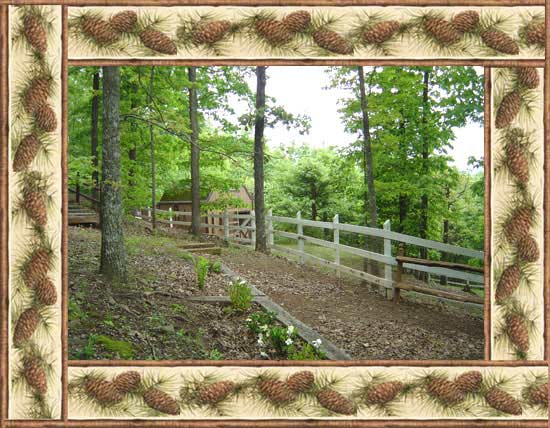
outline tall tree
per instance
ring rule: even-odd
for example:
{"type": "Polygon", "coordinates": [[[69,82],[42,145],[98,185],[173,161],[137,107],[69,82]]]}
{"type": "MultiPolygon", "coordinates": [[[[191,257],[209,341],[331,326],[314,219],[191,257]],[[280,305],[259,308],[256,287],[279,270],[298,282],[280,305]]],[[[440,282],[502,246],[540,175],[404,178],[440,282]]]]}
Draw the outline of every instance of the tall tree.
{"type": "Polygon", "coordinates": [[[254,154],[254,206],[256,218],[256,251],[267,252],[267,245],[265,225],[264,175],[264,139],[265,117],[266,97],[265,93],[266,87],[266,66],[260,66],[256,67],[257,86],[256,90],[255,111],[254,154]]]}
{"type": "MultiPolygon", "coordinates": [[[[423,78],[422,93],[422,127],[421,131],[422,145],[422,166],[421,171],[424,178],[428,177],[429,167],[429,157],[431,150],[431,144],[430,139],[432,133],[428,130],[429,114],[430,107],[429,103],[430,69],[425,69],[422,74],[423,78]]],[[[421,197],[421,202],[420,225],[419,230],[420,238],[427,239],[428,223],[428,196],[426,187],[425,185],[421,197]]],[[[423,247],[420,247],[420,257],[426,260],[428,255],[427,248],[423,247]]],[[[421,273],[420,276],[423,280],[427,278],[427,273],[421,273]]]]}
{"type": "Polygon", "coordinates": [[[97,71],[93,74],[92,81],[92,92],[91,119],[91,149],[92,165],[93,169],[92,174],[93,197],[97,199],[99,195],[99,182],[98,161],[99,163],[98,154],[98,148],[99,110],[99,90],[100,78],[99,71],[97,71]]]}
{"type": "MultiPolygon", "coordinates": [[[[153,230],[156,229],[156,206],[157,208],[156,195],[157,188],[156,179],[156,167],[155,144],[154,125],[149,123],[150,154],[150,155],[151,171],[151,204],[152,210],[151,225],[153,230]]],[[[148,97],[148,106],[151,112],[153,108],[154,85],[155,75],[155,67],[153,66],[150,70],[150,77],[148,97]]]]}
{"type": "Polygon", "coordinates": [[[127,266],[122,223],[123,215],[121,188],[120,135],[119,131],[120,113],[120,76],[118,67],[109,66],[103,68],[103,123],[102,156],[101,199],[101,255],[100,272],[114,282],[127,282],[127,266]]]}
{"type": "MultiPolygon", "coordinates": [[[[362,132],[363,142],[362,146],[363,158],[363,168],[365,195],[364,200],[366,223],[371,227],[376,228],[378,220],[374,180],[373,161],[370,129],[368,103],[365,85],[364,67],[360,66],[357,69],[359,81],[359,86],[362,121],[362,132]]],[[[365,259],[366,266],[369,272],[378,276],[378,266],[376,262],[369,259],[365,259]]],[[[366,237],[366,249],[377,252],[379,251],[376,239],[366,237]]]]}
{"type": "Polygon", "coordinates": [[[189,91],[189,116],[191,127],[190,149],[191,167],[191,188],[192,210],[191,231],[194,236],[199,236],[201,232],[200,199],[200,172],[199,168],[200,162],[199,132],[198,123],[198,109],[197,84],[196,67],[188,67],[189,91]]]}

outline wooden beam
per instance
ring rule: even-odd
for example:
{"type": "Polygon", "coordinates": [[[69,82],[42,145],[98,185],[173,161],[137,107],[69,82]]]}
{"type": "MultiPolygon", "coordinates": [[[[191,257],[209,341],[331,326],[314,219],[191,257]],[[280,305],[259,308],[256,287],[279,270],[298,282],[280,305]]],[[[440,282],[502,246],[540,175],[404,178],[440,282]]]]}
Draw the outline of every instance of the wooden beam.
{"type": "Polygon", "coordinates": [[[395,288],[398,289],[410,291],[414,291],[422,294],[426,294],[447,299],[454,300],[462,302],[474,303],[482,305],[484,304],[484,298],[476,296],[470,295],[462,295],[440,290],[427,287],[420,286],[413,284],[404,282],[400,282],[395,284],[395,288]]]}
{"type": "Polygon", "coordinates": [[[473,272],[484,273],[484,267],[476,267],[464,264],[452,262],[441,261],[435,260],[431,260],[416,258],[401,256],[397,256],[396,259],[399,262],[412,264],[416,264],[434,267],[440,267],[452,269],[465,270],[471,271],[473,272]]]}

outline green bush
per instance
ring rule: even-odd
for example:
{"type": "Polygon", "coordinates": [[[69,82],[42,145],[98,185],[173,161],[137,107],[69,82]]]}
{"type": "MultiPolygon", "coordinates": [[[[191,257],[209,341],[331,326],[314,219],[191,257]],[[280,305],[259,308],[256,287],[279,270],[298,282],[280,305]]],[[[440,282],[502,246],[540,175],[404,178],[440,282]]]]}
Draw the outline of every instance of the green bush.
{"type": "Polygon", "coordinates": [[[194,264],[197,281],[198,288],[202,290],[204,289],[205,284],[207,277],[210,265],[209,260],[199,255],[195,260],[194,264]]]}
{"type": "Polygon", "coordinates": [[[289,360],[321,360],[326,359],[326,355],[324,352],[320,351],[318,347],[313,346],[307,342],[299,351],[292,352],[288,357],[289,360]]]}
{"type": "Polygon", "coordinates": [[[229,285],[228,292],[230,299],[231,303],[231,307],[234,312],[245,312],[250,309],[253,298],[253,296],[250,288],[244,280],[241,279],[234,281],[229,285]]]}
{"type": "Polygon", "coordinates": [[[210,271],[215,273],[217,274],[221,273],[221,263],[218,261],[216,261],[210,264],[210,271]]]}

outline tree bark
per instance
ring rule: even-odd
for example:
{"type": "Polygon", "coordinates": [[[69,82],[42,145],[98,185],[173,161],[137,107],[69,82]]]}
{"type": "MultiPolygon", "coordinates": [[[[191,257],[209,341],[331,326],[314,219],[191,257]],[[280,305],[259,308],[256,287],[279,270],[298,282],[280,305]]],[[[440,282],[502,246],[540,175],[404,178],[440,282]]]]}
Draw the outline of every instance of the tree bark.
{"type": "Polygon", "coordinates": [[[198,105],[196,85],[196,67],[188,67],[189,89],[189,115],[191,127],[191,145],[190,149],[191,161],[191,184],[192,208],[191,231],[193,235],[200,236],[201,232],[200,199],[200,153],[199,140],[198,119],[197,115],[198,105]]]}
{"type": "Polygon", "coordinates": [[[93,93],[91,107],[91,153],[93,170],[92,175],[92,187],[93,185],[92,196],[96,199],[98,199],[99,193],[98,149],[98,138],[99,116],[99,87],[100,81],[99,70],[93,74],[93,80],[92,85],[93,93]]]}
{"type": "Polygon", "coordinates": [[[120,142],[119,128],[120,116],[120,76],[118,67],[103,67],[103,129],[101,195],[101,228],[102,234],[100,272],[112,281],[122,283],[127,281],[126,251],[124,246],[123,223],[122,225],[123,215],[121,187],[120,142]]]}
{"type": "MultiPolygon", "coordinates": [[[[149,125],[150,143],[151,174],[151,202],[152,210],[151,225],[153,230],[157,229],[156,228],[156,183],[156,163],[155,150],[154,129],[152,124],[149,125]]],[[[152,109],[152,104],[154,85],[155,67],[153,66],[151,67],[150,76],[148,101],[151,111],[152,109]]]]}
{"type": "Polygon", "coordinates": [[[258,66],[256,69],[257,83],[255,106],[255,122],[254,145],[254,194],[256,222],[256,251],[267,253],[268,250],[267,245],[265,225],[264,177],[264,139],[265,117],[265,109],[266,99],[265,95],[266,81],[266,66],[258,66]]]}
{"type": "MultiPolygon", "coordinates": [[[[423,126],[422,165],[422,173],[424,176],[424,180],[426,183],[426,177],[429,171],[428,165],[429,153],[429,145],[428,136],[426,131],[427,125],[427,117],[429,106],[429,87],[430,71],[426,69],[423,73],[423,81],[422,122],[423,126]]],[[[421,197],[420,229],[419,232],[421,238],[426,239],[427,237],[428,221],[428,196],[424,188],[424,192],[421,197]]],[[[427,259],[428,251],[426,247],[420,247],[420,258],[427,259]]],[[[427,280],[427,274],[422,272],[420,275],[420,279],[427,280]]]]}
{"type": "MultiPolygon", "coordinates": [[[[371,140],[369,119],[368,110],[368,102],[365,87],[364,70],[362,66],[358,66],[357,70],[358,74],[362,117],[363,145],[362,144],[363,158],[363,173],[365,193],[364,200],[366,223],[371,227],[376,228],[378,220],[377,217],[377,208],[375,190],[371,140]]],[[[380,252],[378,243],[376,238],[370,238],[366,237],[365,249],[371,251],[380,252]]],[[[366,270],[374,275],[378,275],[379,271],[377,263],[371,260],[365,260],[366,270]]]]}

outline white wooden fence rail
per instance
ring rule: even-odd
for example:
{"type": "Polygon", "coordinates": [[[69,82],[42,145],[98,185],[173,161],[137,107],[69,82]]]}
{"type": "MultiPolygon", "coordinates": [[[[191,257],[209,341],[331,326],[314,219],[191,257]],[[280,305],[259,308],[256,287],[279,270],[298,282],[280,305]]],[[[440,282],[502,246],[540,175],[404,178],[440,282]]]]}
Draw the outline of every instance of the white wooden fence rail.
{"type": "MultiPolygon", "coordinates": [[[[335,215],[332,222],[314,221],[301,218],[300,211],[295,218],[273,215],[270,209],[266,216],[266,229],[268,246],[277,250],[297,257],[301,263],[307,260],[332,268],[339,274],[343,272],[366,280],[381,287],[387,295],[393,287],[392,268],[398,264],[392,253],[392,241],[433,249],[442,252],[480,260],[484,260],[484,252],[420,238],[391,231],[391,220],[386,220],[382,229],[339,223],[339,216],[335,215]],[[340,243],[340,232],[348,232],[383,239],[383,253],[378,253],[340,243]],[[384,277],[379,277],[341,264],[342,253],[347,253],[384,264],[384,277]],[[304,246],[306,242],[334,250],[334,260],[329,260],[307,253],[304,246]],[[332,230],[334,239],[329,241],[304,234],[304,226],[332,230]],[[275,244],[275,235],[297,241],[296,249],[275,244]],[[296,232],[283,231],[275,228],[275,222],[296,225],[296,232]]],[[[246,245],[255,245],[256,218],[253,211],[249,214],[232,214],[226,211],[222,214],[210,214],[203,216],[212,219],[222,219],[222,224],[201,223],[201,227],[222,230],[224,239],[246,245]],[[234,235],[234,231],[250,232],[250,239],[234,235]],[[237,220],[237,224],[230,224],[230,220],[237,220]]],[[[470,288],[484,288],[484,276],[479,274],[446,268],[404,263],[404,268],[463,281],[470,288]]],[[[190,226],[192,222],[174,220],[174,216],[191,216],[191,212],[186,212],[156,209],[158,223],[168,224],[170,228],[175,225],[190,226]]],[[[151,220],[151,208],[139,210],[136,216],[145,220],[151,220]]]]}

